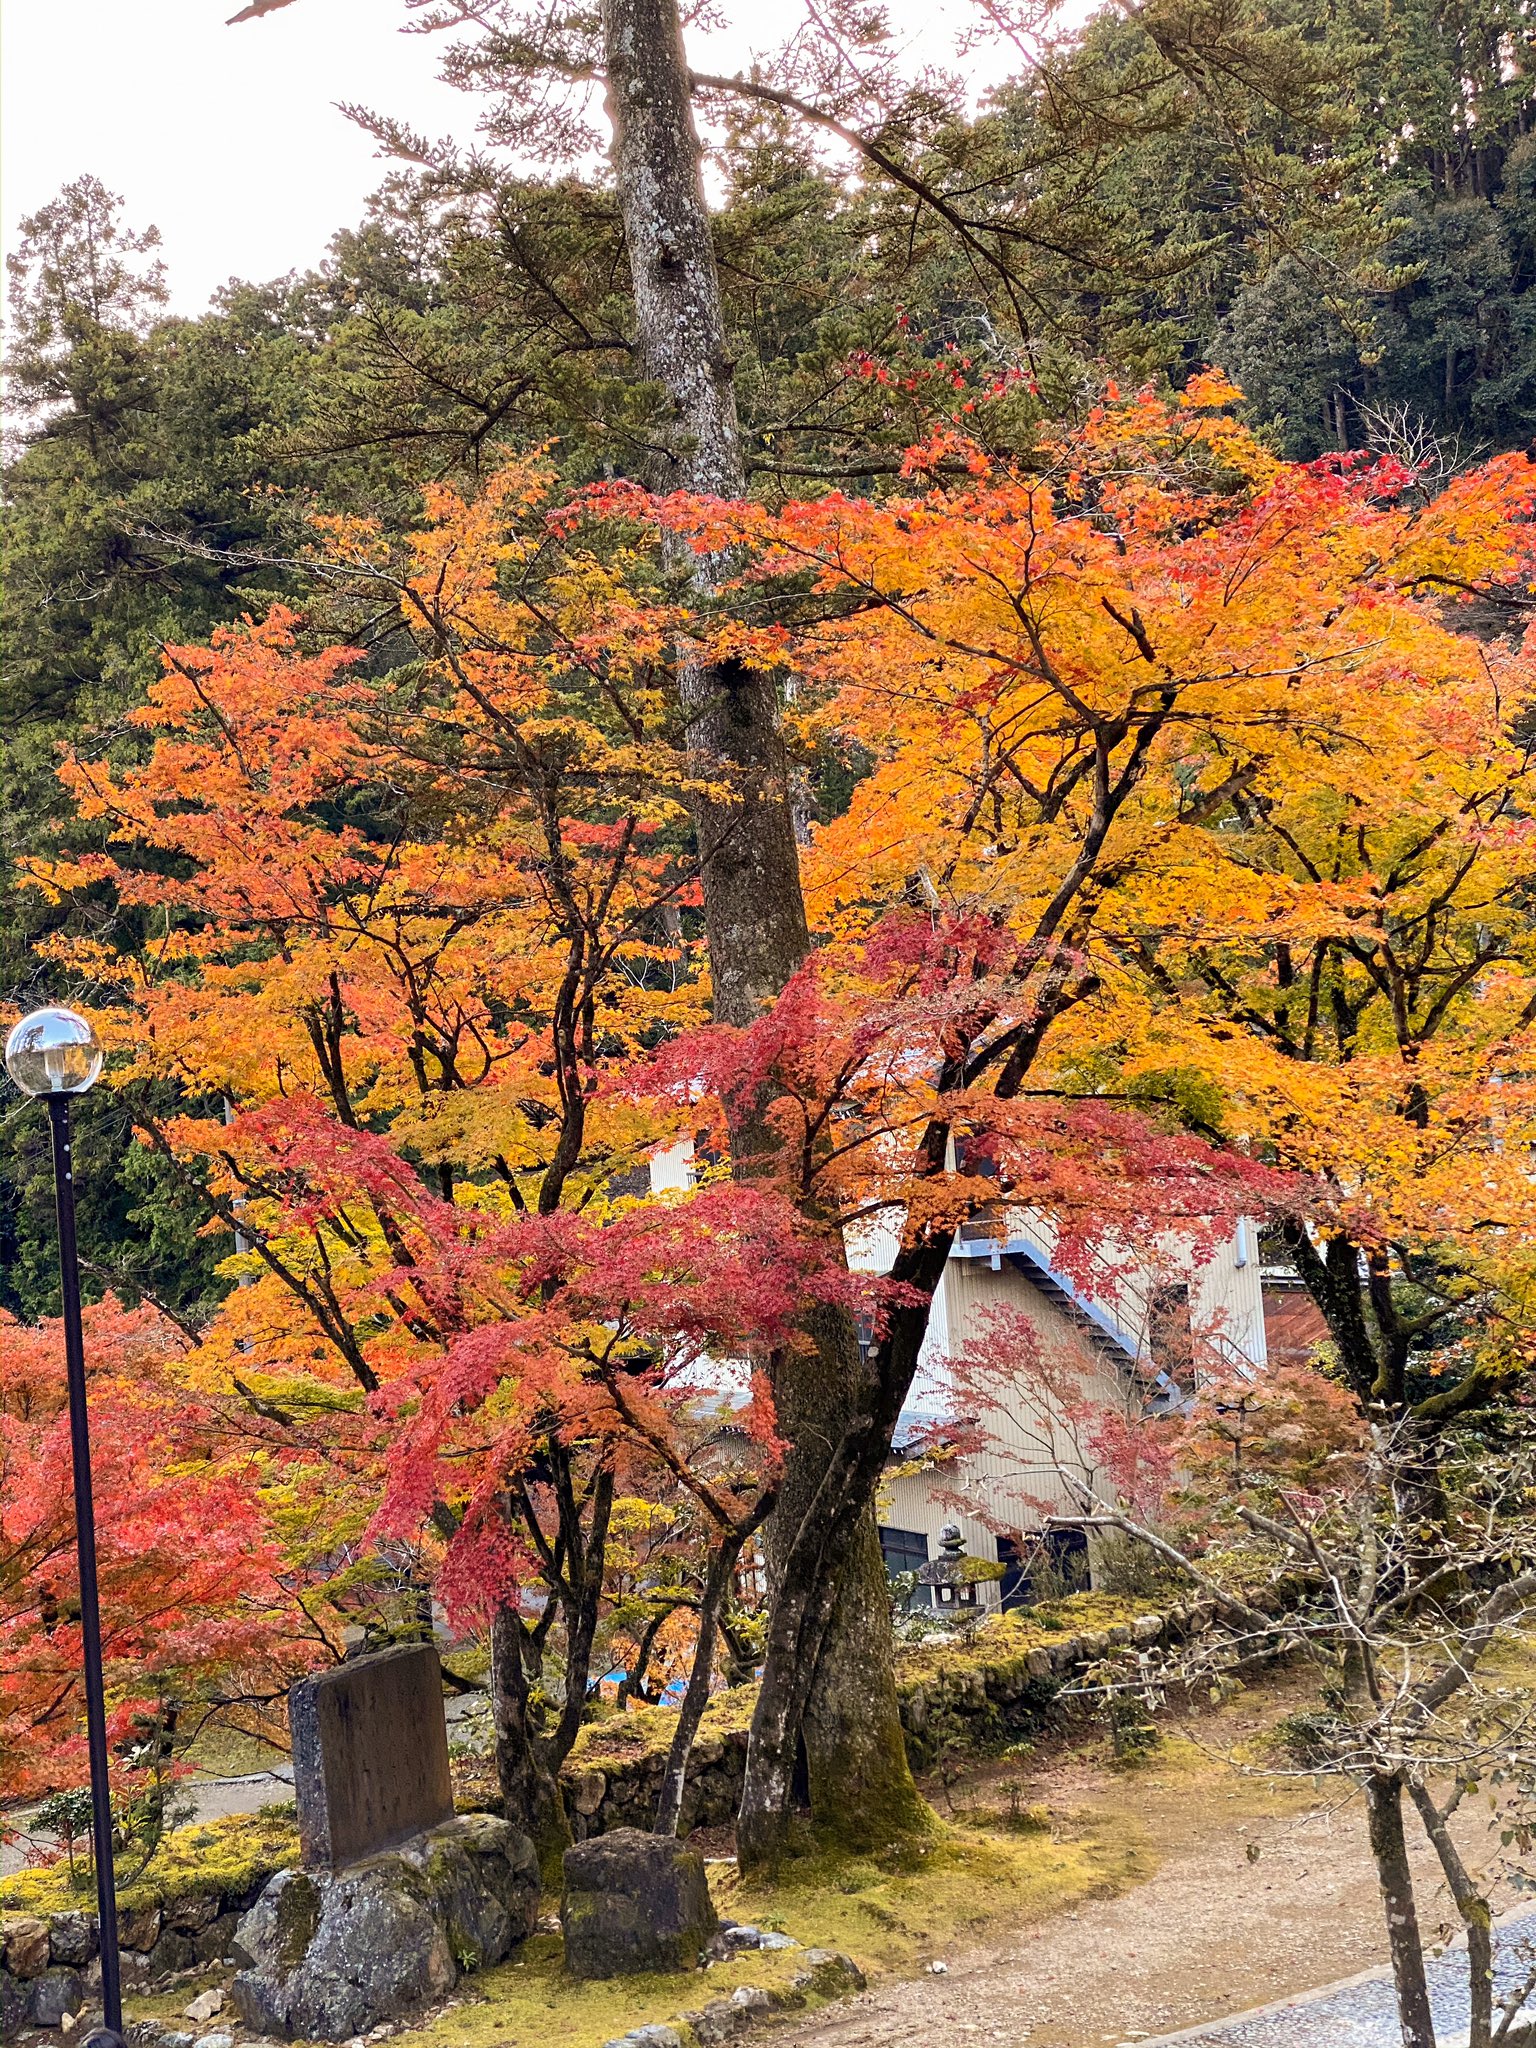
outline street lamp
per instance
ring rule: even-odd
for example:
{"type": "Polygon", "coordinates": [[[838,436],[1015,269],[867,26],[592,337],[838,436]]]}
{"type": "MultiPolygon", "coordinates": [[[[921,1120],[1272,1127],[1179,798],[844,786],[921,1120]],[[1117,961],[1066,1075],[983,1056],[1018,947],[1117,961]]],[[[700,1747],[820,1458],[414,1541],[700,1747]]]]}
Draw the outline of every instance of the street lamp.
{"type": "Polygon", "coordinates": [[[102,1072],[103,1050],[89,1022],[66,1008],[44,1008],[21,1019],[8,1034],[4,1058],[11,1079],[24,1094],[46,1098],[51,1125],[72,1452],[100,1953],[105,2031],[97,2030],[81,2048],[121,2048],[122,2015],[110,1796],[86,1388],[83,1351],[70,1120],[70,1099],[87,1091],[102,1072]]]}

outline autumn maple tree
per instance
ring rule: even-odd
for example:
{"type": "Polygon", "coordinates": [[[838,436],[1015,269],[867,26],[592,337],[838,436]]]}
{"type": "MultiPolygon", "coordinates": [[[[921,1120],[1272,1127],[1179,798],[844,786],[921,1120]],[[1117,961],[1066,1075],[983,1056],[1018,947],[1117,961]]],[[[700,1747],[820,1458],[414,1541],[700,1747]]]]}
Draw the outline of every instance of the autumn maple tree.
{"type": "MultiPolygon", "coordinates": [[[[1154,999],[1128,927],[1147,902],[1178,902],[1183,865],[1194,848],[1224,848],[1251,791],[1292,791],[1301,804],[1337,755],[1369,761],[1384,705],[1445,731],[1462,716],[1467,678],[1485,655],[1448,603],[1460,591],[1521,584],[1530,574],[1529,465],[1502,459],[1425,499],[1412,475],[1391,461],[1333,461],[1308,467],[1281,464],[1226,412],[1234,393],[1212,374],[1173,399],[1111,394],[1024,473],[997,468],[949,428],[908,459],[916,490],[876,505],[833,497],[774,511],[679,500],[649,502],[648,517],[720,560],[733,546],[752,556],[740,579],[744,606],[777,588],[798,624],[759,632],[756,659],[789,661],[802,679],[796,715],[821,740],[858,749],[868,765],[845,812],[817,832],[803,864],[814,927],[826,936],[814,972],[843,983],[856,1011],[881,990],[863,978],[861,946],[887,957],[877,939],[898,905],[942,934],[957,919],[967,934],[927,984],[932,1000],[949,984],[948,1009],[933,1059],[886,1063],[906,1144],[879,1191],[856,1199],[902,1220],[882,1335],[865,1358],[847,1365],[846,1498],[867,1497],[913,1370],[950,1225],[979,1190],[950,1173],[952,1140],[987,1148],[999,1176],[986,1192],[1030,1201],[1039,1181],[1010,1171],[1013,1135],[1044,1103],[1102,1114],[1105,1094],[1151,1101],[1174,1126],[1189,1123],[1165,1054],[1128,1073],[1117,1059],[1127,1021],[1154,999]],[[960,458],[968,481],[922,481],[960,458]]],[[[750,1771],[744,1847],[753,1855],[760,1814],[783,1813],[795,1708],[750,1771]]],[[[838,1516],[820,1482],[801,1540],[806,1587],[835,1570],[838,1516]]],[[[814,1662],[813,1637],[789,1622],[770,1640],[765,1700],[814,1662]]],[[[1253,915],[1249,877],[1232,862],[1222,875],[1223,910],[1241,928],[1253,915]]],[[[800,1147],[798,1197],[809,1213],[828,1172],[813,1143],[800,1147]]],[[[1216,1132],[1228,1157],[1268,1136],[1239,1119],[1216,1132]]],[[[846,1162],[858,1150],[837,1142],[824,1118],[827,1157],[846,1162]]],[[[641,512],[638,494],[617,490],[609,501],[641,512]]],[[[768,1855],[781,1819],[760,1823],[768,1855]]]]}
{"type": "MultiPolygon", "coordinates": [[[[472,500],[438,489],[416,535],[329,521],[317,533],[311,618],[279,614],[167,652],[136,766],[76,756],[64,776],[111,850],[30,870],[49,891],[108,887],[144,924],[143,945],[67,949],[104,990],[118,1085],[180,1089],[182,1116],[139,1111],[143,1138],[206,1193],[211,1225],[235,1237],[229,1291],[190,1367],[281,1468],[335,1472],[360,1528],[412,1548],[423,1585],[490,1634],[499,1767],[509,1810],[553,1848],[562,1835],[557,1769],[575,1734],[605,1610],[614,1519],[671,1487],[708,1532],[708,1591],[765,1512],[773,1587],[740,1834],[744,1860],[771,1861],[790,1843],[795,1756],[805,1738],[819,1814],[845,1793],[844,1835],[868,1844],[929,1825],[901,1753],[839,1756],[870,1724],[820,1653],[856,1559],[956,1225],[1002,1200],[1049,1219],[1064,1268],[1088,1273],[1176,1222],[1196,1242],[1244,1215],[1354,1217],[1375,1197],[1260,1115],[1274,1059],[1243,1016],[1179,1000],[1160,970],[1212,933],[1261,981],[1280,916],[1254,878],[1382,744],[1405,772],[1433,744],[1464,764],[1482,676],[1507,705],[1526,657],[1468,636],[1452,584],[1504,585],[1530,573],[1526,466],[1495,463],[1429,500],[1390,462],[1282,466],[1230,416],[1231,388],[1209,375],[1175,398],[1113,394],[1012,470],[944,427],[890,498],[759,506],[603,484],[565,503],[539,462],[515,463],[472,500]],[[775,998],[711,1020],[710,892],[700,901],[699,806],[729,832],[734,790],[689,741],[687,676],[795,677],[793,745],[857,763],[851,797],[798,854],[815,948],[775,998]],[[653,1198],[646,1161],[684,1138],[696,1141],[697,1184],[653,1198]],[[850,1277],[843,1232],[879,1225],[892,1240],[888,1272],[850,1277]],[[566,1660],[564,1706],[541,1724],[535,1693],[554,1649],[566,1660]]],[[[1518,1032],[1504,1023],[1483,1067],[1519,1108],[1518,1032]]],[[[1315,1122],[1364,1160],[1373,1145],[1337,1092],[1315,1122]]],[[[1483,805],[1465,828],[1490,863],[1511,860],[1483,805]]],[[[1348,892],[1320,887],[1312,902],[1340,918],[1348,892]]]]}
{"type": "MultiPolygon", "coordinates": [[[[109,1297],[86,1312],[85,1327],[95,1445],[96,1522],[111,1737],[117,1786],[129,1792],[176,1742],[218,1711],[276,1696],[327,1648],[323,1627],[310,1620],[285,1573],[256,1461],[229,1459],[215,1410],[191,1397],[181,1374],[186,1340],[151,1308],[126,1311],[109,1297]]],[[[7,1318],[0,1327],[0,1798],[8,1803],[81,1783],[85,1764],[72,1478],[61,1330],[55,1323],[29,1329],[7,1318]]]]}
{"type": "Polygon", "coordinates": [[[646,655],[669,641],[666,606],[647,613],[597,555],[571,548],[544,562],[543,473],[535,465],[503,475],[473,506],[442,493],[429,526],[398,549],[367,528],[327,527],[321,568],[336,606],[389,602],[420,658],[374,685],[344,648],[305,652],[285,614],[222,634],[210,649],[173,648],[141,721],[156,737],[142,768],[69,768],[83,808],[133,852],[38,871],[52,890],[106,880],[164,936],[117,963],[87,949],[74,957],[120,987],[134,1017],[125,1086],[150,1077],[183,1090],[186,1115],[144,1121],[144,1139],[207,1188],[212,1212],[236,1238],[235,1288],[198,1348],[197,1370],[233,1387],[274,1458],[331,1460],[351,1497],[371,1486],[376,1535],[425,1542],[448,1611],[490,1634],[499,1769],[510,1810],[553,1850],[565,1834],[555,1774],[580,1725],[615,1504],[653,1468],[690,1491],[714,1536],[710,1595],[765,1508],[773,1429],[746,1405],[735,1434],[762,1451],[723,1468],[685,1371],[705,1343],[736,1357],[783,1336],[816,1262],[798,1248],[796,1215],[768,1191],[742,1202],[704,1188],[689,1204],[638,1209],[633,1186],[679,1119],[606,1084],[645,1045],[702,1015],[683,917],[694,879],[679,834],[681,761],[646,655]],[[568,1681],[553,1727],[538,1728],[532,1700],[555,1625],[568,1681]],[[536,561],[538,582],[508,595],[502,579],[523,554],[536,561]],[[522,1589],[537,1581],[548,1596],[530,1613],[522,1589]]]}

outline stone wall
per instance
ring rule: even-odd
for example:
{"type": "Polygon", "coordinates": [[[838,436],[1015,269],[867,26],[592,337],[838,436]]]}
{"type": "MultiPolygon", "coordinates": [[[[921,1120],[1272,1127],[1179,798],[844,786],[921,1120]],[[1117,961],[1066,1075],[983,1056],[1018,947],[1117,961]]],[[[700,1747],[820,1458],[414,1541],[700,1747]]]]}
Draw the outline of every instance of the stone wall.
{"type": "MultiPolygon", "coordinates": [[[[27,2025],[55,2027],[99,1998],[99,1924],[96,1914],[69,1909],[50,1913],[0,1912],[0,2040],[9,2039],[27,2025]]],[[[125,1991],[150,1988],[227,1960],[240,1916],[253,1904],[271,1874],[264,1871],[232,1892],[193,1890],[160,1903],[122,1907],[118,1917],[122,1980],[125,1991]]]]}
{"type": "MultiPolygon", "coordinates": [[[[1207,1601],[1156,1613],[1128,1614],[1096,1628],[1063,1626],[1054,1631],[1036,1616],[989,1621],[971,1642],[930,1646],[902,1655],[897,1666],[901,1714],[910,1759],[918,1771],[931,1767],[942,1744],[952,1741],[981,1750],[1027,1736],[1082,1710],[1080,1694],[1069,1708],[1059,1700],[1063,1690],[1108,1656],[1181,1640],[1212,1625],[1216,1611],[1207,1601]]],[[[574,1832],[581,1839],[621,1826],[648,1828],[652,1821],[667,1756],[661,1738],[675,1717],[657,1709],[657,1721],[641,1712],[586,1730],[562,1776],[574,1832]]],[[[744,1775],[750,1695],[744,1694],[729,1726],[704,1724],[693,1755],[683,1806],[683,1829],[729,1826],[736,1816],[744,1775]]],[[[1112,1604],[1090,1598],[1062,1608],[1110,1608],[1112,1604]]]]}

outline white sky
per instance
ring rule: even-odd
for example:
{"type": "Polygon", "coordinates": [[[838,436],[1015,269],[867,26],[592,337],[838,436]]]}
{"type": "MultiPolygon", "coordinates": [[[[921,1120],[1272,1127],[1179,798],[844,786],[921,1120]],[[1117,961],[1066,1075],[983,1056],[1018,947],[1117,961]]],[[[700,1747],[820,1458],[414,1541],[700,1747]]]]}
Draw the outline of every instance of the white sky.
{"type": "MultiPolygon", "coordinates": [[[[305,0],[235,28],[224,26],[240,0],[4,0],[0,8],[0,230],[10,248],[18,222],[73,178],[89,171],[123,196],[130,226],[159,226],[174,309],[194,313],[231,276],[262,281],[315,263],[335,230],[359,220],[364,200],[386,173],[369,139],[335,111],[340,99],[368,104],[434,136],[471,134],[477,102],[437,82],[437,39],[399,33],[406,16],[398,0],[305,0]]],[[[709,43],[710,66],[733,69],[756,47],[771,46],[796,16],[795,0],[724,0],[733,27],[709,43]]],[[[926,46],[944,9],[929,0],[898,0],[891,13],[921,25],[926,46]]]]}

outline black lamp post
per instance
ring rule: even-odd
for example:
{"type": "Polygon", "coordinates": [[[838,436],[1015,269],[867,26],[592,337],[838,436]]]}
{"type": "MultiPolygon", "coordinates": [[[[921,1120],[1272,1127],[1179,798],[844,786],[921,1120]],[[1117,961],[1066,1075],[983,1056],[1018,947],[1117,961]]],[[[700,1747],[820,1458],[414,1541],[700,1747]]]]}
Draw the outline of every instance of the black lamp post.
{"type": "Polygon", "coordinates": [[[88,1021],[66,1008],[46,1008],[27,1015],[9,1032],[4,1060],[11,1079],[24,1094],[46,1098],[51,1125],[71,1434],[82,1639],[92,1800],[92,1824],[98,1909],[101,1982],[105,2027],[88,2037],[81,2048],[122,2048],[119,1955],[93,1501],[79,1283],[70,1118],[71,1097],[87,1092],[102,1071],[103,1051],[88,1021]]]}

